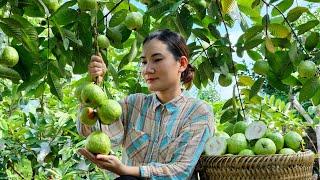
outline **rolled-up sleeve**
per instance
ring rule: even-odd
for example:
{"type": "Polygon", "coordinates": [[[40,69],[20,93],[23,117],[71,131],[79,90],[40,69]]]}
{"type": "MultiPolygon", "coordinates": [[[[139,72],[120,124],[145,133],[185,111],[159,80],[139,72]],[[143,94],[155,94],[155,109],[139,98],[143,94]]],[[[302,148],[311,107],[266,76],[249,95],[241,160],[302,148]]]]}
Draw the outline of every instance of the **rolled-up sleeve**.
{"type": "Polygon", "coordinates": [[[212,135],[214,130],[213,123],[213,114],[211,108],[207,107],[210,110],[203,114],[194,114],[182,128],[180,131],[179,135],[174,141],[175,147],[170,147],[175,149],[172,158],[170,162],[165,164],[163,163],[149,163],[148,165],[139,167],[140,171],[140,176],[153,179],[186,179],[190,178],[196,164],[198,160],[204,149],[205,144],[208,138],[212,135]]]}

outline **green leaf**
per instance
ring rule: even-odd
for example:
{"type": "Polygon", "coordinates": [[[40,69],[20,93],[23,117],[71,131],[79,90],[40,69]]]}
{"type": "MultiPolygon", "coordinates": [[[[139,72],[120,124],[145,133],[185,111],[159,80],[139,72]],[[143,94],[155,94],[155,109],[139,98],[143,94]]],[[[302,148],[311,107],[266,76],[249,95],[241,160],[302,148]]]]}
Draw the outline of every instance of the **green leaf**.
{"type": "Polygon", "coordinates": [[[222,108],[222,110],[227,109],[229,107],[233,106],[235,102],[234,103],[235,99],[233,96],[232,98],[228,99],[224,104],[222,108]]]}
{"type": "Polygon", "coordinates": [[[192,28],[192,33],[197,37],[204,41],[207,41],[205,42],[210,43],[210,41],[208,37],[209,37],[209,32],[202,28],[194,28],[193,30],[192,28]]]}
{"type": "Polygon", "coordinates": [[[256,96],[258,92],[259,92],[262,87],[263,84],[265,80],[266,79],[262,77],[260,78],[256,81],[255,82],[252,86],[249,94],[249,99],[250,99],[255,96],[256,96]]]}
{"type": "Polygon", "coordinates": [[[208,28],[212,36],[216,38],[216,39],[220,39],[221,38],[221,34],[220,33],[217,29],[215,25],[211,23],[211,24],[208,25],[208,28]]]}
{"type": "Polygon", "coordinates": [[[313,105],[316,106],[320,104],[320,89],[319,89],[312,98],[313,105]]]}
{"type": "Polygon", "coordinates": [[[271,33],[273,36],[281,38],[286,38],[290,33],[290,32],[286,26],[279,24],[270,24],[268,27],[268,29],[271,33]]]}
{"type": "Polygon", "coordinates": [[[199,89],[201,89],[201,82],[200,73],[198,69],[196,67],[195,69],[195,75],[193,80],[193,84],[199,89]]]}
{"type": "Polygon", "coordinates": [[[230,122],[231,123],[235,121],[236,119],[237,112],[234,111],[234,109],[230,109],[232,108],[225,110],[221,116],[220,121],[221,124],[226,122],[230,122]]]}
{"type": "MultiPolygon", "coordinates": [[[[284,0],[282,1],[278,4],[276,5],[281,12],[283,13],[291,7],[294,1],[295,0],[284,0]]],[[[271,12],[271,15],[274,16],[280,15],[280,12],[275,8],[273,8],[271,12]]]]}
{"type": "Polygon", "coordinates": [[[317,20],[311,20],[307,22],[298,26],[297,28],[298,32],[298,35],[302,34],[310,30],[315,27],[319,24],[319,21],[317,20]]]}
{"type": "Polygon", "coordinates": [[[309,12],[308,8],[304,7],[298,7],[300,6],[296,7],[292,9],[288,12],[287,17],[288,21],[293,22],[297,20],[304,12],[309,12]]]}
{"type": "Polygon", "coordinates": [[[299,100],[302,102],[303,101],[308,100],[316,94],[316,93],[320,88],[320,79],[317,77],[315,77],[310,79],[305,83],[304,84],[302,88],[301,88],[299,96],[299,100]]]}
{"type": "Polygon", "coordinates": [[[64,43],[65,50],[69,49],[68,48],[69,40],[70,40],[79,46],[82,46],[83,45],[81,40],[77,38],[75,33],[67,29],[63,28],[60,29],[62,30],[61,33],[64,43]],[[65,43],[66,41],[66,45],[65,43]]]}
{"type": "Polygon", "coordinates": [[[5,32],[8,36],[15,38],[22,43],[25,48],[30,52],[31,52],[34,57],[34,58],[38,59],[39,57],[38,42],[38,34],[36,30],[32,24],[27,20],[21,16],[17,15],[12,15],[12,18],[0,18],[0,27],[4,33],[5,32]]]}
{"type": "Polygon", "coordinates": [[[185,39],[188,39],[189,35],[190,36],[193,23],[193,19],[191,14],[189,10],[184,6],[177,15],[176,17],[176,21],[177,27],[182,35],[183,35],[185,39]]]}
{"type": "Polygon", "coordinates": [[[262,59],[262,56],[256,51],[251,50],[247,50],[247,53],[249,57],[255,61],[257,61],[262,59]]]}
{"type": "Polygon", "coordinates": [[[156,19],[158,19],[168,12],[170,12],[171,7],[175,4],[173,2],[165,1],[166,2],[158,3],[157,5],[150,7],[146,13],[155,18],[156,19]]]}
{"type": "Polygon", "coordinates": [[[114,27],[122,23],[122,21],[123,23],[125,19],[128,12],[127,10],[123,9],[119,11],[114,14],[113,15],[110,20],[109,23],[109,27],[114,27]]]}
{"type": "Polygon", "coordinates": [[[301,85],[301,84],[298,79],[291,75],[286,78],[280,81],[283,82],[281,83],[291,86],[296,86],[301,85]]]}
{"type": "Polygon", "coordinates": [[[320,0],[306,0],[304,1],[311,2],[320,3],[320,0]]]}
{"type": "Polygon", "coordinates": [[[15,83],[18,83],[21,78],[18,72],[11,68],[10,68],[3,66],[0,63],[0,78],[4,78],[9,79],[15,83]]]}
{"type": "Polygon", "coordinates": [[[244,32],[243,37],[246,40],[250,40],[259,34],[262,33],[264,27],[260,25],[255,25],[251,27],[244,32]]]}
{"type": "Polygon", "coordinates": [[[311,32],[309,36],[306,38],[305,47],[307,50],[311,51],[316,47],[319,42],[320,38],[320,36],[318,32],[311,32]]]}
{"type": "Polygon", "coordinates": [[[254,48],[261,44],[264,40],[265,39],[255,39],[247,41],[246,41],[244,45],[244,49],[247,50],[253,49],[254,48]]]}
{"type": "Polygon", "coordinates": [[[108,65],[108,69],[111,74],[112,77],[114,82],[116,85],[117,87],[119,84],[119,79],[118,74],[114,66],[110,63],[108,65]]]}
{"type": "Polygon", "coordinates": [[[234,0],[221,0],[222,12],[223,14],[227,14],[232,11],[235,7],[236,1],[234,0]]]}
{"type": "Polygon", "coordinates": [[[121,61],[118,67],[118,71],[119,71],[126,65],[130,62],[134,60],[134,59],[137,55],[138,51],[137,42],[137,40],[135,39],[131,46],[130,52],[126,55],[124,57],[121,61]]]}
{"type": "Polygon", "coordinates": [[[252,86],[254,83],[254,79],[253,81],[252,77],[248,76],[242,76],[244,75],[240,76],[238,81],[239,83],[239,85],[244,86],[252,86]]]}
{"type": "Polygon", "coordinates": [[[61,101],[62,101],[63,97],[62,91],[62,87],[59,81],[58,77],[55,77],[57,76],[50,72],[49,72],[47,76],[47,82],[50,87],[50,92],[54,95],[61,101]]]}
{"type": "Polygon", "coordinates": [[[260,4],[260,0],[254,0],[254,1],[251,5],[252,10],[253,9],[260,4]]]}
{"type": "Polygon", "coordinates": [[[67,8],[67,9],[60,9],[55,13],[54,14],[50,19],[51,19],[56,23],[54,24],[61,25],[67,25],[73,23],[77,21],[78,13],[76,10],[67,8]]]}

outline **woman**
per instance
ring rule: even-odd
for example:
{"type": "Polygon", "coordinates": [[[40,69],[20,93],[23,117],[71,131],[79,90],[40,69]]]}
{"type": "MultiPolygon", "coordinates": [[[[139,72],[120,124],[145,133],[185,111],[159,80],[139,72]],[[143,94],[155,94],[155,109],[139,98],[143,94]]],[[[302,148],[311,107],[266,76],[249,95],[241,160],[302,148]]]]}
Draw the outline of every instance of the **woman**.
{"type": "MultiPolygon", "coordinates": [[[[190,179],[194,168],[204,148],[205,142],[213,133],[213,117],[212,108],[201,100],[183,96],[181,89],[181,84],[188,84],[192,81],[193,75],[193,69],[188,61],[188,49],[185,40],[178,34],[168,30],[161,30],[151,34],[144,40],[141,60],[142,62],[142,75],[147,84],[149,90],[154,93],[148,95],[142,94],[134,94],[127,97],[121,102],[123,112],[121,118],[116,122],[108,126],[102,126],[102,130],[110,137],[113,146],[122,145],[123,149],[122,162],[112,155],[100,155],[95,156],[84,149],[79,150],[84,156],[100,167],[120,175],[120,179],[126,177],[134,177],[156,179],[190,179]]],[[[89,74],[95,79],[102,80],[106,70],[106,67],[102,59],[98,56],[93,56],[89,65],[89,74]]],[[[95,128],[99,130],[99,124],[92,128],[84,125],[78,122],[78,130],[80,134],[87,136],[95,128]]]]}

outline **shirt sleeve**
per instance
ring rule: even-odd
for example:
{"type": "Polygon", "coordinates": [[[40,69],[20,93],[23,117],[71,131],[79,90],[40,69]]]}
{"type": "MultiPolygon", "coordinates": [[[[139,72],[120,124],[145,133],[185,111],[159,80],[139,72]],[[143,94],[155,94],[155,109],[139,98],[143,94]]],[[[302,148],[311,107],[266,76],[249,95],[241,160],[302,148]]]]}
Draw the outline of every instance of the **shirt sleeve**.
{"type": "Polygon", "coordinates": [[[87,136],[93,131],[99,131],[100,129],[107,134],[111,141],[113,148],[115,148],[121,145],[122,145],[124,137],[125,131],[126,133],[127,122],[130,117],[129,113],[128,115],[128,110],[132,104],[130,96],[129,96],[124,99],[120,101],[119,102],[122,108],[122,112],[121,116],[118,120],[113,123],[109,125],[106,125],[100,124],[98,120],[95,125],[91,126],[89,126],[82,124],[78,117],[76,125],[77,129],[77,130],[80,135],[87,136]]]}
{"type": "Polygon", "coordinates": [[[213,133],[213,114],[211,108],[206,105],[207,112],[199,114],[199,113],[194,114],[189,120],[182,128],[178,137],[174,141],[177,145],[175,148],[172,160],[168,164],[158,163],[149,163],[148,165],[139,167],[141,177],[156,179],[188,179],[191,175],[198,160],[203,151],[205,144],[207,140],[213,133]]]}

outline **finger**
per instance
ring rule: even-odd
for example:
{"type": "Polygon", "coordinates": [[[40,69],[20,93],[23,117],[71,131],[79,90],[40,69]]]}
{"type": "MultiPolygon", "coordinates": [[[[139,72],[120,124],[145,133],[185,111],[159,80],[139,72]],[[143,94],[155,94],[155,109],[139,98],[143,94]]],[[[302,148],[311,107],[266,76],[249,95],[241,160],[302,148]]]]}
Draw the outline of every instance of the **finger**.
{"type": "Polygon", "coordinates": [[[105,65],[101,62],[95,61],[93,61],[89,63],[88,66],[90,68],[96,67],[103,68],[104,66],[105,65]]]}
{"type": "Polygon", "coordinates": [[[93,162],[96,161],[96,157],[91,153],[90,152],[83,148],[82,148],[78,150],[79,153],[88,159],[93,162]]]}
{"type": "Polygon", "coordinates": [[[93,55],[91,57],[91,62],[97,61],[95,62],[101,62],[102,64],[103,60],[101,56],[93,55]]]}
{"type": "Polygon", "coordinates": [[[97,157],[96,155],[97,160],[109,161],[110,159],[109,155],[98,154],[97,157]]]}

